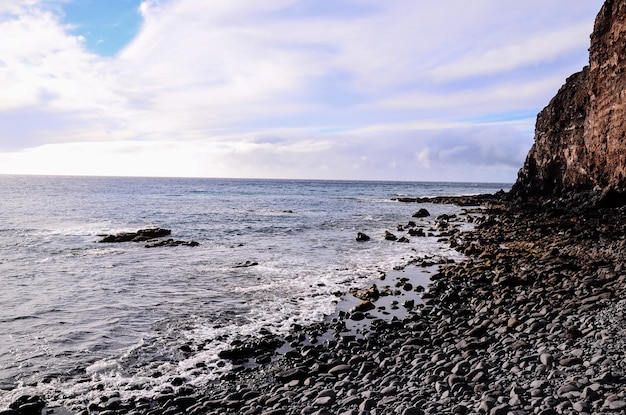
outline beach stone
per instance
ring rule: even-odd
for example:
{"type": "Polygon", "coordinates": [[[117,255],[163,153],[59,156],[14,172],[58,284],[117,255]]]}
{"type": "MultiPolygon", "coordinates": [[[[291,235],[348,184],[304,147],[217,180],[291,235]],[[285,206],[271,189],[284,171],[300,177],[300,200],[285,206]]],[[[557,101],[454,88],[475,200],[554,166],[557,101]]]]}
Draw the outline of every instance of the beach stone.
{"type": "Polygon", "coordinates": [[[408,407],[403,410],[401,415],[423,415],[424,413],[421,409],[414,406],[410,406],[412,407],[408,407]]]}
{"type": "Polygon", "coordinates": [[[365,300],[367,301],[362,301],[362,302],[353,307],[352,312],[366,312],[375,309],[376,307],[371,301],[365,300]]]}
{"type": "Polygon", "coordinates": [[[552,354],[546,353],[542,353],[540,356],[540,361],[543,365],[550,366],[554,363],[554,358],[552,354]]]}
{"type": "Polygon", "coordinates": [[[578,401],[573,404],[572,407],[575,411],[580,413],[585,412],[589,412],[592,408],[590,404],[588,402],[584,401],[578,401]]]}
{"type": "Polygon", "coordinates": [[[287,414],[287,410],[283,409],[271,409],[261,413],[261,415],[285,415],[287,414]]]}
{"type": "Polygon", "coordinates": [[[500,404],[502,405],[495,406],[490,410],[489,414],[492,415],[507,415],[510,409],[509,405],[507,404],[500,404]]]}
{"type": "Polygon", "coordinates": [[[308,372],[305,367],[297,367],[289,369],[276,373],[275,376],[278,381],[284,382],[288,382],[295,379],[302,380],[306,379],[308,376],[308,372]]]}
{"type": "Polygon", "coordinates": [[[541,389],[546,387],[550,384],[547,381],[543,380],[535,380],[531,382],[529,386],[534,389],[541,389]]]}
{"type": "Polygon", "coordinates": [[[337,398],[336,392],[334,390],[330,389],[324,389],[326,390],[322,390],[317,396],[318,398],[327,397],[331,397],[333,400],[337,398]]]}
{"type": "Polygon", "coordinates": [[[369,411],[377,406],[377,401],[374,399],[369,398],[363,401],[359,406],[359,410],[363,412],[364,411],[369,411]]]}
{"type": "Polygon", "coordinates": [[[360,321],[365,319],[365,315],[364,313],[359,311],[354,311],[356,312],[350,313],[350,319],[356,321],[360,321]]]}
{"type": "Polygon", "coordinates": [[[573,383],[567,383],[558,388],[557,393],[560,396],[570,392],[580,392],[580,387],[573,383]]]}
{"type": "Polygon", "coordinates": [[[395,395],[397,392],[397,387],[393,386],[389,386],[385,388],[381,391],[381,393],[384,397],[385,396],[395,395]]]}
{"type": "Polygon", "coordinates": [[[106,400],[104,408],[107,410],[114,410],[120,407],[122,403],[121,399],[118,397],[113,397],[106,400]]]}
{"type": "Polygon", "coordinates": [[[315,400],[315,405],[322,406],[328,406],[334,403],[334,398],[330,396],[323,396],[325,397],[320,397],[315,400]]]}
{"type": "Polygon", "coordinates": [[[351,370],[351,366],[347,364],[342,364],[332,367],[329,371],[330,374],[337,375],[348,372],[351,370]]]}
{"type": "Polygon", "coordinates": [[[12,402],[9,406],[10,409],[15,411],[21,415],[39,415],[46,404],[42,397],[36,396],[26,395],[22,395],[16,400],[12,402]]]}
{"type": "Polygon", "coordinates": [[[610,400],[612,401],[607,401],[604,406],[605,407],[610,410],[618,411],[625,410],[626,408],[626,401],[624,400],[610,400]]]}
{"type": "Polygon", "coordinates": [[[358,406],[362,401],[361,397],[355,396],[350,396],[340,401],[340,405],[343,407],[353,406],[358,406]]]}
{"type": "Polygon", "coordinates": [[[16,410],[19,415],[37,415],[41,414],[42,409],[45,407],[45,402],[44,404],[37,402],[29,402],[23,404],[19,406],[16,410]]]}
{"type": "Polygon", "coordinates": [[[566,367],[570,367],[576,365],[582,364],[583,363],[581,359],[576,357],[567,357],[569,358],[564,358],[559,360],[559,365],[566,367]]]}
{"type": "Polygon", "coordinates": [[[478,410],[484,413],[490,413],[491,409],[494,408],[496,401],[493,397],[488,396],[483,398],[482,399],[478,405],[478,410]]]}

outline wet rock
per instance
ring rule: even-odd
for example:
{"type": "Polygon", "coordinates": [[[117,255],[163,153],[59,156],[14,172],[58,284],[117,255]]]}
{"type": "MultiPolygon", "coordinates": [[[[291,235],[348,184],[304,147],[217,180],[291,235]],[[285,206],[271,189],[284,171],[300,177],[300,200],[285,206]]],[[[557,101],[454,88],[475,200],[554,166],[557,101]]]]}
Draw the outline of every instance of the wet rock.
{"type": "Polygon", "coordinates": [[[370,301],[362,301],[362,302],[353,307],[352,312],[359,312],[363,313],[374,309],[377,307],[370,301]]]}
{"type": "Polygon", "coordinates": [[[165,247],[185,246],[194,247],[199,246],[199,243],[195,241],[186,241],[170,239],[165,240],[152,243],[149,243],[145,245],[146,248],[165,247]]]}
{"type": "Polygon", "coordinates": [[[135,232],[125,232],[112,235],[107,235],[98,242],[103,243],[109,243],[134,242],[144,242],[149,240],[158,238],[166,236],[171,234],[171,230],[162,228],[149,228],[147,229],[142,229],[135,232]]]}
{"type": "Polygon", "coordinates": [[[234,268],[244,268],[256,266],[260,265],[255,261],[249,261],[249,260],[242,263],[240,263],[234,266],[234,268]]]}
{"type": "Polygon", "coordinates": [[[371,287],[364,289],[350,289],[350,293],[355,297],[362,300],[367,301],[377,301],[380,296],[380,291],[375,283],[371,287]]]}
{"type": "Polygon", "coordinates": [[[269,336],[259,339],[250,339],[247,341],[236,341],[231,344],[231,348],[223,350],[218,353],[218,356],[223,359],[236,360],[246,359],[264,354],[266,353],[275,351],[276,349],[284,344],[284,340],[273,336],[269,336]]]}
{"type": "Polygon", "coordinates": [[[356,241],[361,242],[366,242],[370,240],[371,238],[367,235],[365,233],[359,232],[357,234],[356,241]]]}
{"type": "Polygon", "coordinates": [[[430,216],[430,212],[426,209],[425,208],[421,208],[415,213],[413,215],[414,218],[423,218],[428,217],[430,216]]]}
{"type": "Polygon", "coordinates": [[[422,228],[418,228],[420,229],[410,229],[408,232],[409,235],[415,237],[426,237],[426,234],[422,228]]]}
{"type": "Polygon", "coordinates": [[[391,241],[395,241],[399,238],[397,236],[388,231],[385,231],[385,235],[384,236],[385,240],[391,241]]]}

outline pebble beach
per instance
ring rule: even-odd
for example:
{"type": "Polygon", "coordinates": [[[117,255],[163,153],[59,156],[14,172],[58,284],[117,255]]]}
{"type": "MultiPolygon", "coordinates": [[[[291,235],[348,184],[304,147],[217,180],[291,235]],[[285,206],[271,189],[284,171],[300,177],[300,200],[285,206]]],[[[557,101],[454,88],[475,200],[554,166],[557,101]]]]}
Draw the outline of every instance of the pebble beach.
{"type": "MultiPolygon", "coordinates": [[[[236,344],[223,356],[234,364],[233,369],[207,388],[197,389],[186,384],[184,379],[173,380],[156,398],[125,401],[114,394],[88,404],[85,408],[49,408],[39,396],[23,396],[1,415],[41,413],[60,414],[243,414],[254,415],[311,414],[369,415],[390,414],[495,414],[614,414],[626,412],[626,301],[621,297],[626,286],[624,224],[624,208],[596,208],[562,209],[556,201],[512,203],[502,195],[489,196],[431,200],[436,202],[461,204],[459,215],[432,219],[428,230],[463,254],[465,259],[413,258],[406,267],[381,276],[380,283],[346,292],[336,314],[323,323],[306,327],[296,326],[285,339],[267,333],[236,344]],[[458,229],[471,222],[472,231],[458,229]]],[[[399,235],[408,228],[401,225],[390,232],[399,235]]]]}

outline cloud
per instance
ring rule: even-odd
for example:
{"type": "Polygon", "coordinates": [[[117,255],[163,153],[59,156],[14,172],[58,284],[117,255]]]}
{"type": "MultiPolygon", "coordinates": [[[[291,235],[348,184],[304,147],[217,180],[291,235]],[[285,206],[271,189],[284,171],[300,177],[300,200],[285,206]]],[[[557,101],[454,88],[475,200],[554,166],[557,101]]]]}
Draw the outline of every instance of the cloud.
{"type": "Polygon", "coordinates": [[[353,134],[331,134],[322,139],[315,135],[301,131],[276,133],[271,140],[254,135],[236,136],[223,136],[216,140],[178,141],[111,141],[51,144],[11,153],[0,153],[0,173],[74,174],[140,176],[242,177],[271,178],[307,178],[330,179],[341,177],[350,179],[427,180],[512,182],[530,146],[530,139],[512,128],[500,126],[487,128],[423,129],[353,134]]]}
{"type": "Polygon", "coordinates": [[[495,0],[460,2],[455,0],[382,2],[371,0],[340,0],[329,2],[306,0],[211,0],[148,0],[141,2],[142,27],[134,39],[116,56],[104,57],[89,52],[82,37],[74,35],[71,26],[61,23],[62,0],[15,2],[0,0],[0,29],[5,36],[0,46],[0,82],[4,86],[0,101],[2,171],[68,172],[75,174],[139,174],[277,177],[364,178],[412,178],[464,177],[457,165],[479,166],[510,176],[529,145],[533,119],[569,74],[584,66],[589,33],[601,0],[573,3],[563,0],[508,3],[495,0]],[[146,165],[145,160],[161,160],[167,156],[177,162],[146,165]],[[64,159],[64,152],[77,157],[64,159]]]}
{"type": "Polygon", "coordinates": [[[521,40],[520,43],[514,43],[486,50],[474,50],[454,61],[435,68],[430,72],[433,79],[440,82],[501,73],[554,61],[568,54],[579,52],[588,46],[589,23],[585,22],[574,26],[556,29],[552,31],[536,33],[529,37],[521,40]]]}

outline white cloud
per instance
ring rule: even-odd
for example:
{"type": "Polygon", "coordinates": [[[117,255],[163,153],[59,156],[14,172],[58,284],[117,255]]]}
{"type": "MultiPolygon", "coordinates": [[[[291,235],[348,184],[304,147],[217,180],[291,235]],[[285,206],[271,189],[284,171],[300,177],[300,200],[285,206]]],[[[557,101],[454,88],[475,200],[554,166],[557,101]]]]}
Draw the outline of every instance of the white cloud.
{"type": "Polygon", "coordinates": [[[431,167],[431,163],[429,159],[429,148],[427,147],[416,152],[415,157],[419,166],[422,167],[427,168],[427,169],[431,167]]]}
{"type": "Polygon", "coordinates": [[[492,49],[484,50],[472,50],[470,54],[464,55],[457,60],[435,68],[431,71],[431,75],[436,81],[440,82],[495,74],[510,71],[521,68],[552,62],[565,55],[583,50],[588,47],[589,41],[587,37],[590,29],[588,21],[574,26],[558,28],[554,31],[537,33],[516,43],[509,44],[492,49]]]}
{"type": "Polygon", "coordinates": [[[529,138],[509,127],[491,127],[487,128],[462,128],[438,130],[421,129],[363,134],[343,134],[329,135],[322,141],[312,133],[282,131],[271,139],[261,136],[222,136],[213,140],[177,141],[151,141],[83,142],[51,144],[9,153],[0,153],[0,173],[71,174],[139,176],[164,176],[309,178],[330,179],[339,177],[357,179],[450,180],[457,181],[476,180],[512,182],[530,145],[529,138]]]}
{"type": "MultiPolygon", "coordinates": [[[[509,131],[523,131],[527,148],[533,115],[543,107],[569,74],[583,66],[591,25],[602,0],[579,2],[556,0],[547,4],[537,0],[514,3],[491,0],[460,2],[454,0],[410,1],[338,0],[330,3],[299,0],[213,0],[147,0],[140,5],[144,23],[134,40],[114,58],[104,58],[88,52],[81,37],[74,36],[56,12],[60,0],[30,0],[17,8],[14,1],[0,0],[0,82],[3,86],[0,104],[2,171],[39,171],[101,174],[112,165],[127,166],[129,158],[179,160],[167,171],[135,161],[144,174],[243,175],[270,177],[312,176],[359,177],[390,174],[410,178],[410,170],[445,176],[445,163],[458,163],[468,153],[492,168],[515,170],[512,164],[520,162],[519,147],[509,131]],[[490,165],[483,151],[498,155],[499,166],[490,165]],[[505,137],[491,135],[492,128],[507,128],[505,137]],[[82,156],[55,163],[65,152],[82,156]]],[[[129,166],[108,174],[135,174],[129,166]]]]}

